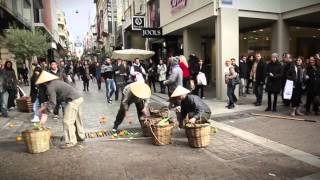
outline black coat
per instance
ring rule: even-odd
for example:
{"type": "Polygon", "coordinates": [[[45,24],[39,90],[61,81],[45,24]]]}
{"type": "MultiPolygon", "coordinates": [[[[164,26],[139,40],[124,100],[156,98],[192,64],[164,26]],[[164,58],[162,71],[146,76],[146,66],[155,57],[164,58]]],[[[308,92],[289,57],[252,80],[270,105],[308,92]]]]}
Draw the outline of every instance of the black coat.
{"type": "Polygon", "coordinates": [[[319,66],[311,67],[313,66],[308,66],[306,70],[306,75],[310,76],[308,77],[310,78],[306,80],[306,84],[308,93],[311,93],[315,95],[319,95],[320,93],[320,68],[319,66]]]}
{"type": "Polygon", "coordinates": [[[299,82],[298,80],[298,77],[296,69],[296,65],[291,65],[288,71],[287,72],[287,78],[288,80],[292,80],[294,85],[294,88],[297,84],[301,84],[299,85],[303,86],[305,82],[305,69],[301,67],[300,76],[301,77],[299,82]]]}
{"type": "Polygon", "coordinates": [[[35,85],[37,78],[38,80],[38,77],[34,75],[33,74],[30,80],[30,95],[32,103],[34,103],[35,102],[37,97],[39,97],[39,99],[40,103],[44,103],[44,102],[48,101],[48,98],[46,94],[46,86],[43,84],[36,85],[36,83],[35,85]]]}
{"type": "Polygon", "coordinates": [[[262,85],[260,84],[264,84],[265,80],[265,79],[266,63],[261,59],[258,64],[256,70],[256,81],[255,81],[256,83],[262,85]]]}
{"type": "Polygon", "coordinates": [[[268,92],[274,93],[278,93],[281,91],[282,85],[282,73],[283,75],[282,69],[283,71],[282,66],[279,61],[274,62],[276,63],[271,62],[267,65],[266,70],[266,75],[267,79],[266,90],[268,92]],[[270,73],[274,74],[272,75],[274,76],[270,76],[270,73]]]}
{"type": "Polygon", "coordinates": [[[248,63],[243,61],[244,60],[240,60],[239,63],[239,77],[242,78],[248,79],[249,77],[249,65],[248,63]]]}

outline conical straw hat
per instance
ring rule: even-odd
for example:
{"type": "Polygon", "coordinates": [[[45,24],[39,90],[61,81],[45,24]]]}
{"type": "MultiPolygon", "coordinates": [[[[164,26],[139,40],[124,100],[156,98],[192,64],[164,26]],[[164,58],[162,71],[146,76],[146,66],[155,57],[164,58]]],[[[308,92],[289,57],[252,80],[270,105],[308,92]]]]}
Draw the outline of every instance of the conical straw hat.
{"type": "Polygon", "coordinates": [[[36,84],[40,84],[51,81],[57,79],[59,79],[59,77],[50,73],[46,71],[42,71],[39,77],[36,82],[36,84]]]}
{"type": "Polygon", "coordinates": [[[187,89],[181,86],[177,86],[177,87],[172,94],[171,97],[175,97],[188,94],[189,93],[191,92],[187,89]]]}
{"type": "Polygon", "coordinates": [[[135,82],[131,84],[130,83],[130,88],[132,93],[137,97],[143,99],[145,99],[150,98],[151,94],[151,90],[149,86],[143,82],[135,82]]]}

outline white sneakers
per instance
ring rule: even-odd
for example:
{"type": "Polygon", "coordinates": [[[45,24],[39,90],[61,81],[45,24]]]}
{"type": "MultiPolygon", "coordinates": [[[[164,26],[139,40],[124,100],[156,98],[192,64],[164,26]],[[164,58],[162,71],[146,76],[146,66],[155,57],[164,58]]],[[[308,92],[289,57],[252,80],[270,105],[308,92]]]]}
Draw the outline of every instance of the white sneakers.
{"type": "Polygon", "coordinates": [[[31,121],[32,123],[36,123],[40,122],[40,120],[38,116],[34,116],[34,117],[31,121]]]}

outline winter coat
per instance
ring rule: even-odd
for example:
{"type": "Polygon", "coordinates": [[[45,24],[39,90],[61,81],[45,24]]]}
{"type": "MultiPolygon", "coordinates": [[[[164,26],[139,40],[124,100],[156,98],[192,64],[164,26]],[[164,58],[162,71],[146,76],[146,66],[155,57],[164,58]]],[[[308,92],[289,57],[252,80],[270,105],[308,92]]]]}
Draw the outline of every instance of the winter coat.
{"type": "Polygon", "coordinates": [[[249,64],[246,62],[242,60],[240,60],[239,63],[239,77],[242,78],[247,79],[249,78],[248,74],[249,76],[249,64]]]}
{"type": "Polygon", "coordinates": [[[30,80],[30,95],[32,103],[34,103],[35,102],[37,97],[39,98],[40,103],[43,103],[48,101],[48,98],[46,92],[46,86],[43,84],[36,85],[36,83],[35,85],[37,78],[38,80],[38,77],[34,75],[33,74],[30,80]]]}
{"type": "Polygon", "coordinates": [[[266,91],[272,93],[278,93],[281,91],[282,85],[282,66],[279,61],[275,61],[277,62],[271,62],[267,65],[266,70],[267,83],[266,84],[266,91]],[[274,74],[272,75],[274,76],[270,76],[270,73],[274,74]]]}
{"type": "Polygon", "coordinates": [[[6,86],[7,90],[16,90],[17,86],[17,82],[18,84],[17,80],[14,70],[5,70],[7,75],[7,84],[6,86]]]}
{"type": "Polygon", "coordinates": [[[169,80],[164,81],[164,85],[168,86],[169,88],[169,93],[173,93],[173,92],[176,88],[176,87],[180,85],[181,87],[183,84],[183,74],[181,69],[179,65],[172,65],[172,67],[170,75],[168,79],[169,80]]]}
{"type": "Polygon", "coordinates": [[[6,87],[7,85],[7,81],[6,83],[7,77],[7,75],[5,70],[1,69],[0,70],[0,93],[7,91],[7,87],[6,87]]]}
{"type": "Polygon", "coordinates": [[[313,66],[315,67],[309,66],[308,66],[306,70],[306,75],[310,77],[306,80],[306,85],[308,93],[311,93],[315,95],[320,95],[320,67],[318,66],[313,66]]]}
{"type": "Polygon", "coordinates": [[[306,73],[304,68],[302,67],[301,66],[300,75],[300,82],[298,79],[298,72],[297,72],[298,70],[296,65],[291,65],[287,73],[287,78],[288,80],[292,80],[294,85],[294,88],[297,84],[301,84],[301,86],[303,86],[305,82],[305,77],[306,73]]]}
{"type": "Polygon", "coordinates": [[[159,82],[166,80],[166,76],[167,68],[165,64],[159,64],[157,67],[157,72],[159,76],[158,77],[158,81],[161,81],[159,82]]]}
{"type": "Polygon", "coordinates": [[[183,73],[183,78],[189,78],[190,77],[190,73],[188,67],[183,63],[179,63],[179,65],[183,73]]]}
{"type": "MultiPolygon", "coordinates": [[[[258,84],[263,85],[265,82],[265,76],[266,64],[262,59],[258,62],[256,70],[255,78],[254,82],[258,84]]],[[[254,64],[252,67],[252,72],[253,70],[254,64]]]]}

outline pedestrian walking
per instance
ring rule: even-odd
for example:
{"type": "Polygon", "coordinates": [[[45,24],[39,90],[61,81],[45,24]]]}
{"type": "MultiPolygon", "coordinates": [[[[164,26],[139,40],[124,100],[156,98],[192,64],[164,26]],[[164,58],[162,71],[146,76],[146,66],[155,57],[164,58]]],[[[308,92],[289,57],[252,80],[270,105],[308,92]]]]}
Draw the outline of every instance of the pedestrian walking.
{"type": "Polygon", "coordinates": [[[265,81],[265,71],[266,65],[260,53],[256,53],[255,57],[255,61],[254,63],[250,74],[250,78],[252,79],[254,87],[254,93],[256,97],[255,107],[256,106],[261,106],[263,95],[263,88],[265,81]]]}
{"type": "Polygon", "coordinates": [[[239,67],[236,63],[236,59],[235,58],[231,58],[231,64],[234,66],[236,74],[237,73],[239,73],[239,67]]]}
{"type": "Polygon", "coordinates": [[[6,75],[7,81],[6,79],[7,84],[6,87],[8,94],[7,109],[9,109],[9,110],[15,107],[15,101],[17,97],[17,84],[18,82],[16,76],[14,69],[13,71],[12,62],[10,61],[6,61],[4,67],[5,72],[6,70],[7,77],[6,75]]]}
{"type": "MultiPolygon", "coordinates": [[[[64,81],[63,72],[61,72],[61,70],[56,61],[51,61],[50,66],[50,71],[49,71],[50,73],[55,75],[59,77],[59,81],[60,80],[64,81]]],[[[60,106],[62,109],[62,111],[64,111],[63,107],[59,99],[57,99],[56,107],[54,109],[54,119],[58,119],[59,117],[60,106]]]]}
{"type": "Polygon", "coordinates": [[[301,94],[302,96],[305,80],[305,70],[303,66],[303,57],[299,56],[296,60],[295,64],[291,66],[287,73],[287,79],[293,81],[293,89],[292,93],[291,102],[290,114],[291,116],[300,115],[304,115],[301,110],[302,107],[300,106],[301,102],[301,94]]]}
{"type": "Polygon", "coordinates": [[[69,84],[65,82],[57,79],[60,78],[43,70],[35,84],[45,84],[47,90],[46,91],[48,95],[49,99],[47,103],[39,110],[42,115],[40,123],[43,125],[47,122],[47,115],[55,106],[57,102],[56,100],[59,99],[66,104],[65,109],[65,113],[63,118],[64,130],[64,134],[65,144],[59,147],[63,149],[70,148],[76,146],[79,141],[85,141],[85,134],[83,125],[82,114],[82,107],[83,99],[77,90],[69,84]]]}
{"type": "Polygon", "coordinates": [[[159,64],[157,66],[158,80],[160,84],[161,93],[165,93],[166,89],[165,91],[165,86],[163,82],[166,80],[166,76],[167,70],[166,64],[164,64],[163,59],[160,59],[159,64]]]}
{"type": "Polygon", "coordinates": [[[90,77],[91,79],[90,75],[89,64],[86,62],[85,62],[80,70],[81,80],[82,78],[83,84],[83,91],[89,91],[89,87],[90,77]]]}
{"type": "Polygon", "coordinates": [[[170,75],[167,80],[166,80],[162,83],[166,86],[168,86],[168,93],[170,99],[171,95],[178,85],[183,86],[183,74],[182,70],[179,65],[179,61],[180,57],[178,56],[175,57],[171,57],[169,60],[171,65],[170,70],[170,75]]]}
{"type": "Polygon", "coordinates": [[[313,102],[316,101],[318,99],[319,101],[320,91],[320,68],[316,61],[314,57],[310,57],[308,67],[307,65],[306,72],[306,88],[307,92],[306,105],[306,113],[307,115],[310,114],[311,105],[313,106],[313,110],[316,115],[318,115],[319,111],[319,104],[313,102]]]}
{"type": "Polygon", "coordinates": [[[242,56],[239,61],[239,71],[240,85],[239,90],[240,88],[240,96],[241,96],[245,97],[246,95],[246,85],[248,84],[249,74],[250,74],[249,71],[249,63],[247,62],[247,58],[246,56],[242,56]]]}
{"type": "Polygon", "coordinates": [[[237,82],[236,81],[237,74],[235,70],[235,68],[232,64],[231,60],[226,60],[225,64],[227,68],[228,69],[226,74],[225,75],[225,82],[227,86],[227,95],[229,100],[228,101],[228,105],[225,107],[232,110],[235,106],[236,101],[237,103],[237,98],[234,93],[236,86],[237,82]]]}
{"type": "Polygon", "coordinates": [[[274,53],[273,53],[271,57],[271,61],[268,65],[267,63],[266,72],[266,80],[267,78],[266,86],[266,90],[268,93],[268,105],[265,111],[271,111],[276,112],[277,110],[277,99],[279,92],[280,94],[282,83],[282,66],[278,59],[278,54],[274,53]],[[272,99],[272,94],[273,96],[273,104],[271,109],[272,99]]]}
{"type": "Polygon", "coordinates": [[[95,78],[97,83],[98,89],[99,90],[101,90],[101,85],[102,81],[101,78],[102,80],[101,71],[101,66],[99,62],[96,63],[95,72],[95,78]]]}
{"type": "Polygon", "coordinates": [[[8,98],[9,94],[8,96],[7,86],[8,86],[7,78],[8,80],[6,71],[2,68],[0,68],[0,110],[2,117],[8,117],[8,112],[7,108],[8,98]]]}
{"type": "Polygon", "coordinates": [[[114,68],[112,64],[112,62],[110,58],[108,58],[107,57],[106,62],[102,67],[102,76],[104,77],[105,81],[106,89],[106,93],[107,101],[108,103],[112,103],[112,96],[114,92],[115,94],[116,88],[116,87],[114,79],[115,71],[114,73],[114,68]]]}
{"type": "Polygon", "coordinates": [[[29,71],[27,67],[26,68],[26,64],[23,64],[23,66],[21,70],[21,73],[23,81],[25,86],[29,86],[29,82],[28,77],[29,71]]]}
{"type": "Polygon", "coordinates": [[[150,59],[149,60],[147,67],[147,71],[148,75],[147,74],[148,79],[147,77],[148,81],[148,84],[152,90],[152,86],[155,93],[156,91],[156,85],[155,87],[157,72],[156,64],[152,61],[154,60],[150,59]]]}
{"type": "MultiPolygon", "coordinates": [[[[179,65],[182,71],[183,75],[183,87],[188,88],[189,84],[190,76],[189,66],[187,61],[185,57],[186,56],[180,55],[179,60],[179,65]]],[[[193,91],[195,88],[195,82],[193,81],[194,82],[190,82],[190,87],[193,91]]]]}
{"type": "Polygon", "coordinates": [[[139,81],[126,85],[125,87],[122,93],[123,93],[122,99],[121,101],[119,110],[117,114],[116,119],[114,123],[113,130],[114,132],[118,131],[119,124],[120,125],[123,121],[123,119],[127,116],[127,112],[129,109],[130,105],[134,103],[136,107],[138,118],[139,121],[143,120],[143,117],[149,115],[148,111],[149,99],[151,95],[151,90],[149,86],[143,82],[139,81]]]}
{"type": "Polygon", "coordinates": [[[122,90],[123,91],[128,79],[128,70],[129,72],[127,65],[126,66],[126,61],[124,61],[120,59],[118,59],[118,61],[115,67],[115,81],[116,85],[115,100],[117,101],[119,98],[119,94],[122,94],[122,90]]]}

